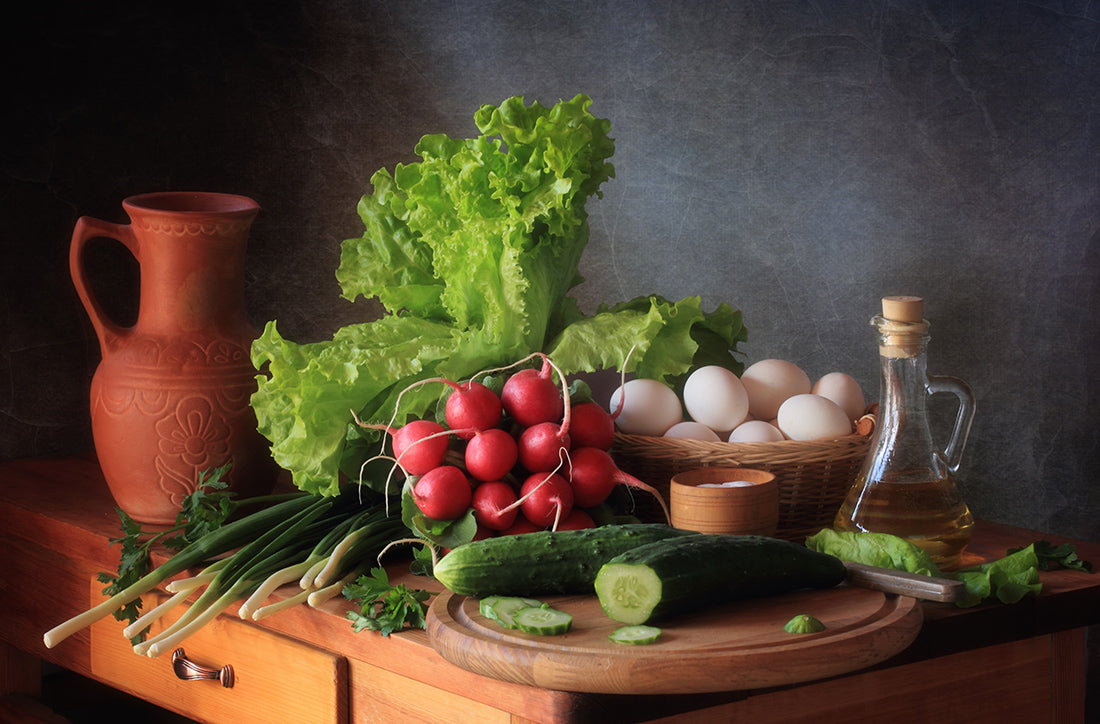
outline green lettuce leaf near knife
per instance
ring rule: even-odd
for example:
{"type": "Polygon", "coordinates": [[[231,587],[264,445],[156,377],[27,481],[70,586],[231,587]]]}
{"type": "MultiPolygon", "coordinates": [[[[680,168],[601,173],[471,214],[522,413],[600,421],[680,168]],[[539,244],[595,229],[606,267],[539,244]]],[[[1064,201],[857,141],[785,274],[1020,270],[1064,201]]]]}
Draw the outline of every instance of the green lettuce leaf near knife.
{"type": "MultiPolygon", "coordinates": [[[[585,204],[613,174],[610,123],[589,113],[590,98],[580,95],[549,108],[516,97],[478,109],[474,118],[480,136],[457,140],[441,134],[424,136],[414,149],[420,161],[377,171],[371,179],[373,191],[358,202],[364,234],[344,242],[336,275],[345,299],[378,298],[387,313],[380,319],[341,327],[330,340],[299,344],[283,337],[272,320],[252,346],[252,361],[261,373],[252,402],[260,431],[270,441],[276,462],[291,472],[295,485],[308,492],[336,495],[341,471],[357,480],[364,465],[378,452],[380,433],[355,424],[353,414],[362,422],[399,425],[412,418],[432,416],[442,391],[439,385],[422,385],[401,396],[401,410],[394,411],[399,393],[415,381],[436,377],[464,381],[484,370],[513,364],[534,352],[547,352],[564,374],[616,369],[678,385],[695,364],[720,364],[740,374],[736,346],[747,337],[740,313],[723,303],[707,314],[696,296],[673,302],[655,295],[600,308],[587,317],[568,292],[583,280],[577,269],[590,232],[585,204]]],[[[388,470],[389,462],[377,459],[378,471],[388,470]]],[[[364,481],[385,479],[381,474],[363,476],[364,481]]]]}
{"type": "Polygon", "coordinates": [[[923,549],[907,540],[890,534],[867,532],[846,532],[824,529],[806,539],[805,544],[810,549],[836,556],[842,560],[925,575],[961,580],[967,593],[955,604],[960,607],[970,607],[992,598],[1008,604],[1015,603],[1029,595],[1036,596],[1041,592],[1040,569],[1047,570],[1052,563],[1060,563],[1066,567],[1091,572],[1091,564],[1077,558],[1072,545],[1053,546],[1045,541],[1037,541],[1025,547],[1009,550],[1003,558],[953,572],[941,572],[923,549]]]}

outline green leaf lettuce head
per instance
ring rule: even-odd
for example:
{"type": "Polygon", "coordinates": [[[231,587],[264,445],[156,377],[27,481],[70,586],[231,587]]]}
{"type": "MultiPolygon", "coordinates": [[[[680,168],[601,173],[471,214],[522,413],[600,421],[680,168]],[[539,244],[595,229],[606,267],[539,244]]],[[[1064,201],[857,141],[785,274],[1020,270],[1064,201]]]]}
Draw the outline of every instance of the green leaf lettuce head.
{"type": "Polygon", "coordinates": [[[277,462],[291,472],[296,486],[311,493],[337,495],[341,471],[358,480],[363,463],[379,452],[379,433],[354,425],[353,411],[362,422],[399,425],[411,418],[430,416],[443,391],[442,385],[422,385],[401,397],[401,409],[394,412],[398,394],[413,382],[434,377],[465,380],[483,370],[510,365],[535,352],[546,352],[565,374],[615,368],[677,385],[695,363],[721,364],[740,374],[744,366],[735,357],[737,343],[747,338],[740,313],[725,305],[705,314],[697,297],[672,302],[653,295],[614,306],[601,306],[591,318],[584,315],[568,292],[583,280],[577,269],[589,236],[587,202],[613,174],[610,123],[589,113],[589,97],[581,95],[548,108],[513,97],[496,106],[483,105],[473,117],[480,136],[457,140],[441,134],[424,136],[414,149],[420,161],[377,171],[371,179],[373,190],[357,205],[365,232],[343,243],[337,277],[344,299],[377,298],[385,309],[383,318],[343,327],[328,341],[299,344],[283,338],[272,320],[252,346],[252,362],[262,372],[252,405],[277,462]]]}

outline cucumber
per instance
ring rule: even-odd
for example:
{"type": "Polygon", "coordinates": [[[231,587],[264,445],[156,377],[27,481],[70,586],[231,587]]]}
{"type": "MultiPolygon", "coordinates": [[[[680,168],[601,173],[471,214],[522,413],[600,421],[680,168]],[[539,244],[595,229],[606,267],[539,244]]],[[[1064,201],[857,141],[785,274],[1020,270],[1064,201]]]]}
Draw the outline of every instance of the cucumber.
{"type": "Polygon", "coordinates": [[[663,524],[627,524],[556,532],[544,531],[484,539],[458,546],[445,555],[434,568],[433,576],[449,590],[455,593],[479,598],[490,595],[515,596],[536,596],[546,594],[591,593],[594,580],[601,566],[619,554],[638,546],[671,537],[697,537],[702,534],[676,529],[663,524]]]}
{"type": "Polygon", "coordinates": [[[673,538],[637,547],[616,557],[601,568],[595,579],[595,589],[603,609],[609,617],[622,623],[635,625],[733,600],[777,594],[804,588],[828,588],[839,584],[846,577],[843,563],[833,556],[816,552],[792,542],[759,536],[707,534],[691,537],[673,538]]]}
{"type": "Polygon", "coordinates": [[[515,627],[526,633],[541,635],[557,635],[567,633],[571,628],[573,617],[568,613],[548,607],[529,607],[518,610],[514,615],[513,620],[515,627]]]}
{"type": "Polygon", "coordinates": [[[661,633],[661,629],[656,627],[644,625],[627,625],[616,629],[607,637],[614,643],[633,645],[641,645],[653,643],[658,639],[661,633]]]}
{"type": "Polygon", "coordinates": [[[516,628],[514,621],[515,613],[526,608],[538,608],[543,606],[542,602],[529,598],[499,596],[489,605],[488,617],[496,621],[507,628],[516,628]]]}

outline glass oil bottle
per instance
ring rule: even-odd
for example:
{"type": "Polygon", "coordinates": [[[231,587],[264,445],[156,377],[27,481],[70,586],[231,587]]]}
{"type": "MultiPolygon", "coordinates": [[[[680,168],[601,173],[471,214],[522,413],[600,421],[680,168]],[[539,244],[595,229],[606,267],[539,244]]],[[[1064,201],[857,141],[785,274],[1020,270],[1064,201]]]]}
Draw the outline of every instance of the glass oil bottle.
{"type": "Polygon", "coordinates": [[[928,322],[923,319],[923,299],[916,297],[887,297],[882,299],[882,314],[870,320],[878,336],[880,359],[880,410],[869,454],[835,519],[834,528],[844,531],[868,531],[894,534],[923,547],[942,570],[955,567],[972,534],[974,519],[956,487],[955,478],[976,407],[971,389],[957,378],[927,375],[926,346],[930,338],[928,322]],[[948,445],[942,451],[933,443],[926,406],[928,395],[947,391],[957,396],[960,405],[948,445]]]}

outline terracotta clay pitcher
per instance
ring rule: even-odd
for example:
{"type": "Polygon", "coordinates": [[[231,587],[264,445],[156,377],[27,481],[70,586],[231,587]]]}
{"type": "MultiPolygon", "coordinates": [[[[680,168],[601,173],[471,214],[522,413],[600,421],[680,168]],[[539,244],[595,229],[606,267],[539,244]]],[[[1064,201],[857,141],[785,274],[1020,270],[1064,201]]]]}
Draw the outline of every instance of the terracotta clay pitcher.
{"type": "Polygon", "coordinates": [[[227,481],[240,497],[264,494],[272,489],[277,471],[249,403],[257,384],[249,350],[256,333],[246,319],[244,299],[244,260],[248,232],[260,206],[243,196],[213,193],[165,192],[134,196],[122,202],[132,224],[120,225],[82,216],[75,225],[70,252],[70,270],[74,284],[98,336],[102,357],[91,384],[91,423],[96,453],[116,504],[136,520],[148,523],[173,523],[184,497],[195,490],[202,475],[230,462],[232,466],[227,481]],[[132,327],[124,327],[109,319],[91,292],[83,259],[86,243],[93,238],[111,238],[123,244],[136,259],[141,273],[138,318],[132,327]]]}

